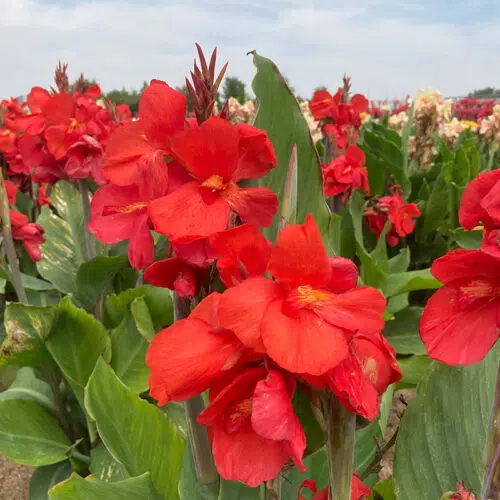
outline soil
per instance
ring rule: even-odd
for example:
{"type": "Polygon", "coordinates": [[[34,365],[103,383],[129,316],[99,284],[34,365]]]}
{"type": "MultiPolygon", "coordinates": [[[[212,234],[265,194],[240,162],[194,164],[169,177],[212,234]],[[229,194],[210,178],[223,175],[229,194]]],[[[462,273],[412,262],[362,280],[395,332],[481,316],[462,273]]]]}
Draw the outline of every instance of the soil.
{"type": "Polygon", "coordinates": [[[0,500],[28,500],[29,496],[29,483],[35,468],[14,463],[0,455],[0,500]]]}

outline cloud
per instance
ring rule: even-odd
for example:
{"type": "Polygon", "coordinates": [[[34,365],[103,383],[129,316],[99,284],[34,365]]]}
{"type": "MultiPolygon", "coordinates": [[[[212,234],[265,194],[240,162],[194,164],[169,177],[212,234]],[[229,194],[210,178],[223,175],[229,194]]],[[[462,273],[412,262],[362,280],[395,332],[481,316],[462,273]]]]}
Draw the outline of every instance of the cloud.
{"type": "Polygon", "coordinates": [[[215,45],[219,47],[220,63],[230,60],[228,72],[249,83],[254,73],[251,59],[245,52],[254,49],[275,61],[299,94],[307,96],[319,85],[337,86],[344,72],[352,75],[354,88],[373,98],[393,97],[415,92],[421,87],[435,87],[447,95],[461,95],[472,89],[494,84],[500,80],[500,68],[496,62],[500,47],[500,16],[498,8],[492,7],[490,20],[474,23],[465,15],[467,7],[475,12],[482,2],[462,2],[461,13],[468,22],[449,22],[442,4],[424,3],[400,0],[354,0],[348,4],[335,0],[312,0],[306,8],[300,0],[256,0],[250,4],[242,0],[172,0],[167,4],[154,0],[149,2],[106,0],[94,1],[0,0],[0,31],[4,42],[0,96],[24,94],[34,85],[50,86],[56,62],[60,59],[70,63],[70,76],[77,77],[80,72],[97,79],[104,89],[140,87],[145,79],[163,78],[173,85],[180,85],[191,67],[195,54],[194,42],[198,41],[208,52],[215,45]]]}

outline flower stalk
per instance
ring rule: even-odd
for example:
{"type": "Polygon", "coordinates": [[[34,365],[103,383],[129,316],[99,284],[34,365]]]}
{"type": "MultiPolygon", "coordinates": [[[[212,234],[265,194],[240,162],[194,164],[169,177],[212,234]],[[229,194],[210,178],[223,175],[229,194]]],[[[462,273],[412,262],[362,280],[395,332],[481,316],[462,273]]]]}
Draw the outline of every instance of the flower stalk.
{"type": "Polygon", "coordinates": [[[355,433],[356,429],[356,415],[350,412],[332,395],[327,402],[327,440],[326,444],[329,467],[330,489],[330,500],[350,500],[354,458],[355,433]]]}
{"type": "Polygon", "coordinates": [[[0,188],[1,210],[2,229],[4,245],[8,263],[9,264],[14,288],[19,301],[23,303],[28,303],[27,297],[24,288],[22,284],[20,270],[12,234],[9,203],[7,193],[4,184],[3,176],[0,169],[0,188]]]}
{"type": "Polygon", "coordinates": [[[95,257],[95,251],[93,243],[90,234],[88,230],[88,224],[90,220],[91,216],[89,193],[88,186],[84,180],[79,180],[77,182],[82,202],[84,221],[84,235],[86,248],[87,258],[89,261],[95,257]]]}

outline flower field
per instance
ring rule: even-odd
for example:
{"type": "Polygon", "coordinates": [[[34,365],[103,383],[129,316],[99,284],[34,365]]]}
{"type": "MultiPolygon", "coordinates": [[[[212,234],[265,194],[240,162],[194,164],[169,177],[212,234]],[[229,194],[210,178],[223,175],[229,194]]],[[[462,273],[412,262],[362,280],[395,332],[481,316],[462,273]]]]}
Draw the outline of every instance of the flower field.
{"type": "Polygon", "coordinates": [[[429,89],[401,102],[369,102],[363,94],[353,94],[349,77],[317,91],[306,101],[296,99],[275,63],[253,51],[255,99],[242,103],[233,98],[218,106],[218,91],[228,66],[219,63],[216,50],[208,58],[197,44],[197,57],[184,93],[160,79],[152,79],[141,94],[138,115],[104,97],[99,86],[82,77],[70,85],[68,65],[58,64],[53,88],[32,87],[24,102],[13,98],[0,101],[1,216],[0,287],[3,320],[0,365],[0,453],[16,463],[37,467],[30,484],[30,500],[152,499],[157,500],[423,500],[500,500],[500,102],[468,98],[452,101],[429,89]]]}

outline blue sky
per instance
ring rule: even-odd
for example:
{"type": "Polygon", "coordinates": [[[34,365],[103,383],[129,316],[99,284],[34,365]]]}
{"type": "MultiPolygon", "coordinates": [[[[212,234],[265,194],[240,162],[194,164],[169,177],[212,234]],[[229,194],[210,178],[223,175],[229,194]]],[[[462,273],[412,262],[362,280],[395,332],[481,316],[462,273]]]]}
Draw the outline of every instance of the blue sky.
{"type": "Polygon", "coordinates": [[[436,88],[446,95],[461,95],[472,89],[490,85],[500,87],[500,2],[493,0],[432,1],[392,0],[255,0],[251,2],[241,0],[0,0],[0,32],[4,41],[2,72],[0,79],[0,96],[26,94],[32,85],[50,86],[54,67],[59,59],[70,63],[70,76],[76,77],[82,70],[87,76],[96,78],[106,91],[116,87],[139,88],[144,80],[160,77],[172,85],[180,85],[192,66],[196,40],[208,51],[217,44],[221,62],[229,60],[228,74],[237,76],[249,84],[254,73],[251,59],[245,53],[253,49],[275,61],[299,94],[307,96],[319,85],[336,88],[344,71],[352,76],[354,89],[376,99],[390,98],[415,93],[420,88],[436,88]]]}

